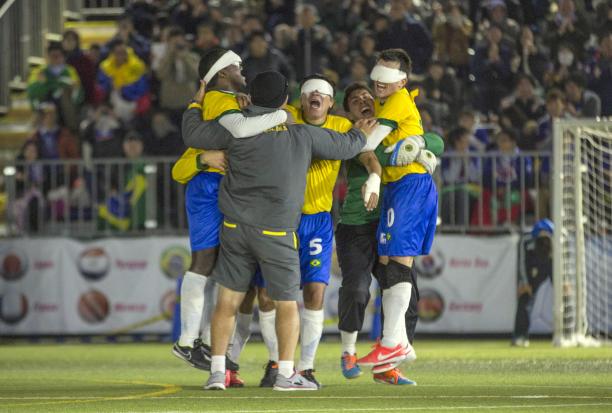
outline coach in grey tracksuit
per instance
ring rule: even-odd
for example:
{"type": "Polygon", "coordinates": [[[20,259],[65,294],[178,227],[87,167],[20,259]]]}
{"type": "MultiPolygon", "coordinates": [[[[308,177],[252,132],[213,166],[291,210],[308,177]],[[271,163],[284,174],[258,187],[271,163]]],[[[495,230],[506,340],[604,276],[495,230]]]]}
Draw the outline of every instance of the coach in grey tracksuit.
{"type": "MultiPolygon", "coordinates": [[[[298,336],[299,325],[296,301],[299,292],[300,272],[296,230],[299,224],[306,182],[306,174],[312,159],[349,159],[357,155],[366,142],[364,132],[355,127],[345,134],[308,125],[280,125],[254,137],[239,139],[235,138],[215,121],[203,122],[200,110],[196,108],[185,111],[183,119],[184,140],[188,146],[210,149],[227,149],[229,167],[219,189],[219,207],[225,218],[220,238],[221,243],[219,255],[212,277],[221,285],[212,325],[212,355],[224,355],[233,326],[233,318],[259,264],[269,295],[277,304],[277,334],[281,361],[292,360],[298,336]]],[[[256,116],[275,111],[285,103],[287,98],[287,83],[279,72],[263,72],[252,81],[251,90],[253,104],[243,111],[246,116],[256,116]]],[[[362,123],[362,128],[368,132],[372,124],[362,123]]]]}

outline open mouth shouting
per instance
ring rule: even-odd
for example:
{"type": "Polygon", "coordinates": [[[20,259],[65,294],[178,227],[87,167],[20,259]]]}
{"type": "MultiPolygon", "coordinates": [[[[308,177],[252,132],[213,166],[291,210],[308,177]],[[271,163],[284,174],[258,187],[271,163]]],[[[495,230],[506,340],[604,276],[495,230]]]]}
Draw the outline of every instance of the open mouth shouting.
{"type": "Polygon", "coordinates": [[[323,96],[319,94],[315,93],[311,93],[308,98],[308,103],[311,110],[318,110],[322,107],[323,103],[323,96]]]}
{"type": "Polygon", "coordinates": [[[388,93],[389,85],[385,83],[379,82],[375,82],[374,87],[375,85],[375,91],[376,95],[380,96],[384,96],[388,93]]]}

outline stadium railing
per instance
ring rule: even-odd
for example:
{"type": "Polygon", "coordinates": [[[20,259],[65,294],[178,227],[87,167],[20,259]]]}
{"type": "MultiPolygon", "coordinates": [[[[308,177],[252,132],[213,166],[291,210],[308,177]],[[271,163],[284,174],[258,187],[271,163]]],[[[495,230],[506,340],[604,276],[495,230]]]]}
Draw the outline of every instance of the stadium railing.
{"type": "MultiPolygon", "coordinates": [[[[184,186],[172,181],[171,170],[176,158],[143,158],[134,162],[126,159],[72,160],[4,163],[1,167],[6,203],[4,218],[4,233],[8,236],[68,236],[82,238],[124,235],[135,236],[147,234],[186,234],[187,220],[184,205],[184,186]]],[[[548,215],[550,184],[549,163],[551,154],[541,152],[527,152],[509,156],[494,152],[480,154],[444,155],[435,175],[439,192],[439,232],[483,234],[525,231],[537,220],[548,215]]]]}

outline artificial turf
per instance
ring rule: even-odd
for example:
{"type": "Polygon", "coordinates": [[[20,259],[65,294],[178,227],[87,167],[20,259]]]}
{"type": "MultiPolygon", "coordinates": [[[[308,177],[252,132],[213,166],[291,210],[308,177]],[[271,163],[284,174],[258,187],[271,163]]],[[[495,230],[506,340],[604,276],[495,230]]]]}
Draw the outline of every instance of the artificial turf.
{"type": "MultiPolygon", "coordinates": [[[[202,385],[209,374],[190,367],[170,354],[171,344],[61,344],[0,345],[0,412],[210,412],[229,413],[320,412],[481,411],[510,412],[612,412],[612,348],[554,349],[548,341],[533,342],[530,348],[511,348],[506,340],[420,340],[415,346],[418,357],[416,362],[404,368],[405,375],[418,382],[417,386],[393,386],[374,383],[370,374],[365,373],[359,378],[349,381],[343,378],[339,369],[340,344],[336,342],[321,343],[316,362],[317,377],[325,386],[319,391],[283,393],[257,387],[266,359],[265,349],[261,343],[249,343],[241,359],[241,373],[248,387],[221,392],[203,391],[202,385]]],[[[360,343],[358,349],[362,355],[368,351],[368,343],[360,343]]]]}

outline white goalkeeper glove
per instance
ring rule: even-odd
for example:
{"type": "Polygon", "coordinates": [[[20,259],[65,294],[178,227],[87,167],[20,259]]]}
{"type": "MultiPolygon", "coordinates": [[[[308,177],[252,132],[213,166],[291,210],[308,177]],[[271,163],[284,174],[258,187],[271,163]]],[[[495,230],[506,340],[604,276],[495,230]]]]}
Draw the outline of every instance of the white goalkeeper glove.
{"type": "Polygon", "coordinates": [[[371,211],[375,209],[378,202],[381,181],[381,177],[375,173],[371,173],[368,177],[362,188],[362,193],[365,207],[367,211],[371,211]]]}
{"type": "Polygon", "coordinates": [[[415,162],[421,151],[426,146],[424,138],[422,136],[414,135],[403,139],[385,149],[385,153],[392,153],[389,162],[389,166],[405,166],[411,163],[415,162]]]}
{"type": "Polygon", "coordinates": [[[433,174],[437,166],[438,162],[436,156],[430,151],[426,149],[422,149],[420,153],[416,160],[416,162],[425,167],[425,168],[429,174],[433,174]]]}

